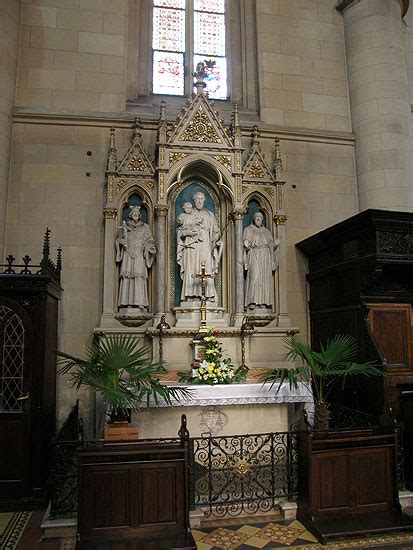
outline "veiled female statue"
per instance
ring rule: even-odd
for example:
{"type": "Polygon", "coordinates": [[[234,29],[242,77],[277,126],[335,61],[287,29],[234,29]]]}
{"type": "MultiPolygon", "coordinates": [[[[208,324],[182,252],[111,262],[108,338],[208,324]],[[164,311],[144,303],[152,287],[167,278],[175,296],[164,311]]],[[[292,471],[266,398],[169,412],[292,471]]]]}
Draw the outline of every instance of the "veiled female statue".
{"type": "MultiPolygon", "coordinates": [[[[182,281],[181,301],[186,301],[202,297],[200,280],[192,276],[201,272],[201,261],[205,261],[205,273],[214,275],[218,273],[220,259],[222,252],[222,243],[218,225],[214,213],[208,209],[204,208],[205,194],[199,191],[192,196],[193,202],[187,201],[183,206],[184,212],[177,219],[178,224],[177,233],[177,262],[180,267],[180,274],[182,281]]],[[[205,296],[211,301],[217,302],[214,278],[208,278],[205,296]]]]}
{"type": "Polygon", "coordinates": [[[155,241],[152,235],[149,225],[143,222],[139,206],[134,206],[131,209],[127,220],[123,222],[118,238],[116,240],[116,261],[121,263],[120,268],[120,280],[118,305],[121,307],[135,307],[144,310],[148,310],[148,270],[152,265],[156,252],[155,241]]]}
{"type": "Polygon", "coordinates": [[[265,308],[269,308],[274,304],[273,279],[273,272],[278,268],[278,261],[277,252],[280,242],[278,238],[274,241],[273,235],[263,224],[264,215],[260,212],[255,212],[252,223],[244,229],[243,237],[244,245],[244,267],[247,272],[245,291],[245,307],[251,309],[256,307],[265,308]]]}

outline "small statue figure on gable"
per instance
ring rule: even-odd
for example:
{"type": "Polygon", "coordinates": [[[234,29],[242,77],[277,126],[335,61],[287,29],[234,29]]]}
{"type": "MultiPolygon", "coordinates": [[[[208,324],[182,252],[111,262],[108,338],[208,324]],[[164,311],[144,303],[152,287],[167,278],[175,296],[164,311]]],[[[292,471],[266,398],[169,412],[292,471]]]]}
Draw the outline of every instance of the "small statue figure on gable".
{"type": "Polygon", "coordinates": [[[155,241],[152,235],[149,225],[143,222],[139,206],[132,206],[127,219],[123,221],[116,243],[116,262],[120,262],[119,285],[119,294],[118,305],[122,308],[138,308],[141,310],[148,311],[148,270],[152,265],[156,252],[155,241]]]}

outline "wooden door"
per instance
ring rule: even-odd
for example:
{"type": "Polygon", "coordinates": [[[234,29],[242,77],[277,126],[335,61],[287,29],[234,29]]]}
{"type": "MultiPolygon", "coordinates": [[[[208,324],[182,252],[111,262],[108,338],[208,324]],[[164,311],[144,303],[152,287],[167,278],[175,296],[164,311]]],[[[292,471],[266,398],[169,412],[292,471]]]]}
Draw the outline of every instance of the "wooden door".
{"type": "Polygon", "coordinates": [[[388,370],[390,375],[409,375],[413,374],[413,369],[411,361],[412,335],[412,325],[411,304],[387,304],[369,304],[370,310],[369,317],[372,333],[380,350],[388,363],[388,370]]]}
{"type": "Polygon", "coordinates": [[[31,435],[32,379],[31,357],[32,353],[32,330],[30,318],[22,307],[17,302],[1,297],[0,302],[0,498],[14,498],[24,496],[28,496],[31,478],[31,435]]]}

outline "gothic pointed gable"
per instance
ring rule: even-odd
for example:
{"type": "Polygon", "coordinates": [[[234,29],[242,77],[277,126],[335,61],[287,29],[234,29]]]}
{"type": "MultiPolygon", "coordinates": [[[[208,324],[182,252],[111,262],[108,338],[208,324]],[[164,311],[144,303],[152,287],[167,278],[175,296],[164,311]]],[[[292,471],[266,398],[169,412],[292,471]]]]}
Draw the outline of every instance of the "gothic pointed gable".
{"type": "Polygon", "coordinates": [[[258,129],[255,125],[254,127],[251,150],[244,164],[244,177],[243,179],[244,183],[263,184],[267,185],[274,183],[274,177],[262,154],[258,138],[258,129]]]}
{"type": "Polygon", "coordinates": [[[141,134],[139,130],[139,121],[135,119],[134,129],[130,147],[118,167],[117,172],[118,175],[149,176],[153,177],[155,173],[155,168],[144,147],[141,134]]]}
{"type": "Polygon", "coordinates": [[[213,108],[213,102],[209,100],[205,94],[199,93],[192,98],[183,110],[182,116],[178,117],[169,141],[170,145],[178,145],[197,144],[201,145],[206,144],[213,144],[218,148],[230,148],[233,146],[225,128],[217,113],[213,108]]]}

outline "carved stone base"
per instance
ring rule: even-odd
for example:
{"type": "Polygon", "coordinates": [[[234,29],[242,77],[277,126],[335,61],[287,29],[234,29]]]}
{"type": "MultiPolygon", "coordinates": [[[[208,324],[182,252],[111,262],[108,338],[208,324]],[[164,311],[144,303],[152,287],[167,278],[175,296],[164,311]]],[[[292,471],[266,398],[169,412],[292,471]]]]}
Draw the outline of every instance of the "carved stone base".
{"type": "MultiPolygon", "coordinates": [[[[153,320],[153,314],[149,313],[142,312],[142,310],[132,310],[133,314],[130,313],[128,314],[123,313],[123,310],[120,310],[119,314],[116,316],[116,320],[120,322],[123,325],[131,327],[140,326],[153,320]]],[[[130,308],[123,308],[126,310],[130,311],[130,308]]]]}
{"type": "MultiPolygon", "coordinates": [[[[176,317],[176,327],[197,328],[200,326],[201,319],[199,306],[199,302],[196,309],[192,306],[184,307],[176,307],[174,310],[176,317]]],[[[227,327],[229,324],[229,315],[225,311],[223,307],[212,307],[207,305],[207,326],[212,327],[227,327]]]]}

